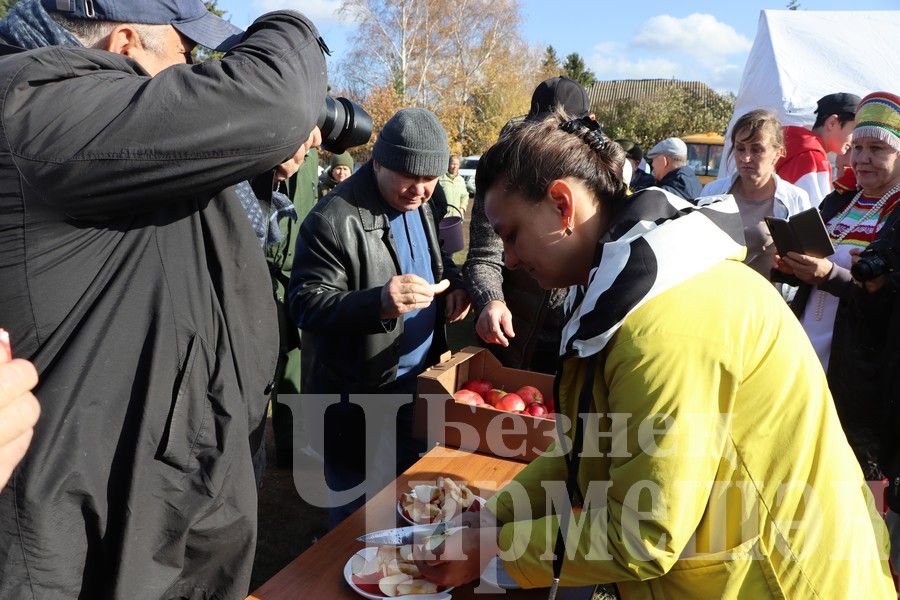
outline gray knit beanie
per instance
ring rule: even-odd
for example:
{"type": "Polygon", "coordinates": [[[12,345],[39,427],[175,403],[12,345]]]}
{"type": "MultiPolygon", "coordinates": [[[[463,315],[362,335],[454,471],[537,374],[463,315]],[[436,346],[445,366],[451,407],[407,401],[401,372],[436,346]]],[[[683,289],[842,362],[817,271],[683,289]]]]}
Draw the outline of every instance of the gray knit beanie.
{"type": "Polygon", "coordinates": [[[419,108],[407,108],[399,111],[387,122],[377,137],[373,150],[373,159],[386,168],[391,170],[422,177],[438,177],[446,173],[450,155],[447,134],[435,115],[430,111],[419,108]]]}

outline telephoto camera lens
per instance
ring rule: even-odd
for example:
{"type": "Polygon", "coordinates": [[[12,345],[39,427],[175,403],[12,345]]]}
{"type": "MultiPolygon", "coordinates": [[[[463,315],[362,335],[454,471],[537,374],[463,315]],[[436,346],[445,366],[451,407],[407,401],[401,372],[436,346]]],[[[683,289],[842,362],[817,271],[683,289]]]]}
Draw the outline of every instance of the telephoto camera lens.
{"type": "Polygon", "coordinates": [[[359,105],[344,97],[333,98],[327,95],[317,123],[322,135],[322,148],[332,153],[339,154],[350,148],[367,143],[370,139],[373,127],[370,115],[359,105]]]}

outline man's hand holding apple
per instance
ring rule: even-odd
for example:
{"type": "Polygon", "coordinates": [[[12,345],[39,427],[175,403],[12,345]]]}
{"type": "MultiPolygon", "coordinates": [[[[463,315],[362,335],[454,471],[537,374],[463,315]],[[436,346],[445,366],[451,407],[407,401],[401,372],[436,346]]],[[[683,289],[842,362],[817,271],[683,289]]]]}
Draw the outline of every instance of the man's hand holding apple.
{"type": "Polygon", "coordinates": [[[395,319],[406,313],[428,307],[433,301],[435,296],[444,292],[449,288],[450,284],[449,280],[442,280],[435,284],[430,284],[422,278],[413,274],[405,274],[392,277],[381,289],[381,319],[395,319]]]}

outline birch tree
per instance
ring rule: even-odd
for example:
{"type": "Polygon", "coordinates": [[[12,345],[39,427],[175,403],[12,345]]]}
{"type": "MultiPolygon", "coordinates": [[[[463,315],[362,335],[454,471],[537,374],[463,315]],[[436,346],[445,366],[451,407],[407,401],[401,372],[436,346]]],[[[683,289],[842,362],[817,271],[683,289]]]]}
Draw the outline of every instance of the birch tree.
{"type": "Polygon", "coordinates": [[[454,3],[437,0],[344,0],[340,11],[358,24],[347,57],[341,66],[347,85],[364,104],[370,95],[384,107],[385,87],[391,87],[402,106],[419,106],[436,112],[447,129],[454,152],[473,153],[483,151],[509,117],[526,111],[529,97],[540,62],[524,43],[519,29],[521,20],[518,0],[458,0],[454,3]]]}

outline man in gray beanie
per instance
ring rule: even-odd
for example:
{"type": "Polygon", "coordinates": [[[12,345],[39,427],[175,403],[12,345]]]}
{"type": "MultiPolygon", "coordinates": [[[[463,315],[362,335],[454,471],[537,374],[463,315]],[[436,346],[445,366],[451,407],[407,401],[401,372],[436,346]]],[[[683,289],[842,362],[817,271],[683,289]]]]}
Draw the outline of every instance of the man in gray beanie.
{"type": "MultiPolygon", "coordinates": [[[[378,454],[378,436],[366,435],[366,420],[397,406],[369,399],[361,408],[359,394],[414,395],[417,375],[433,364],[447,348],[444,324],[463,319],[470,308],[457,265],[439,246],[433,202],[444,198],[436,180],[445,172],[449,157],[447,134],[434,114],[426,110],[410,108],[399,111],[386,123],[375,142],[372,159],[316,205],[302,223],[288,294],[289,311],[302,331],[303,352],[312,354],[310,376],[305,379],[303,394],[341,394],[341,403],[330,406],[325,414],[325,475],[329,488],[336,493],[365,483],[364,494],[379,492],[395,475],[395,471],[375,474],[372,469],[387,464],[402,472],[417,459],[419,450],[412,439],[412,402],[399,407],[396,420],[397,460],[378,454]]],[[[362,496],[335,502],[330,514],[335,525],[362,504],[362,496]]]]}

